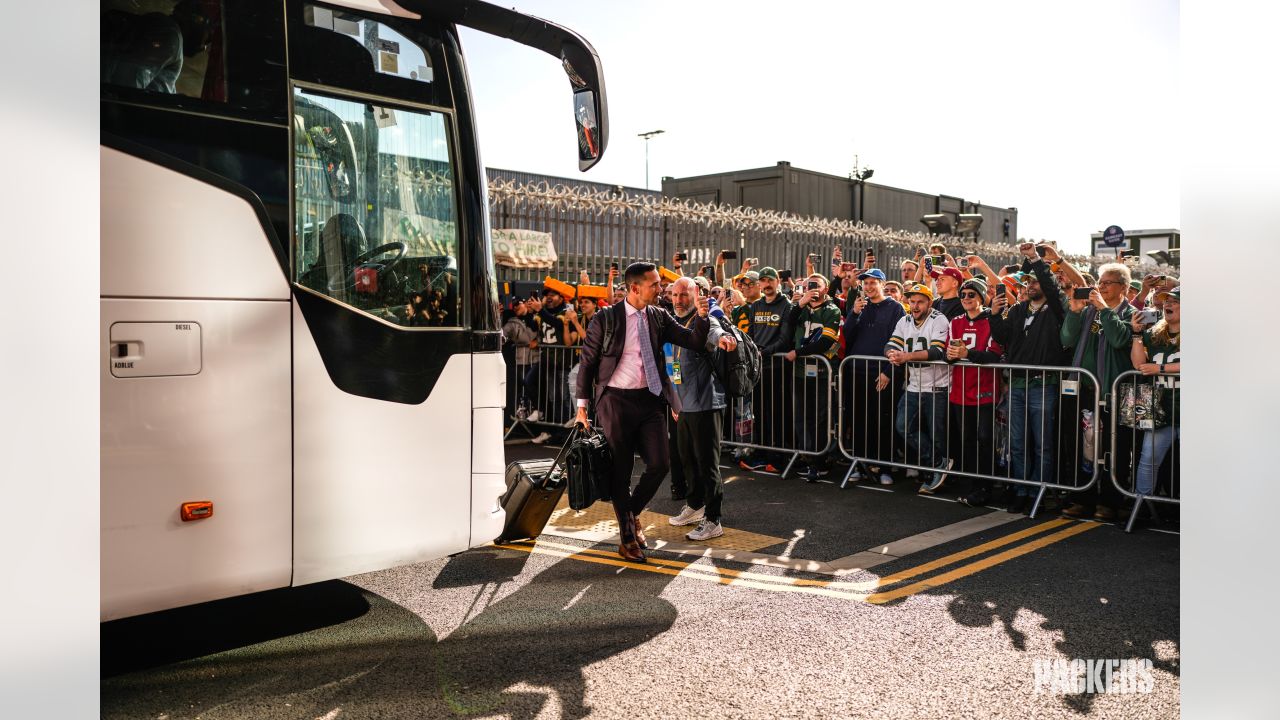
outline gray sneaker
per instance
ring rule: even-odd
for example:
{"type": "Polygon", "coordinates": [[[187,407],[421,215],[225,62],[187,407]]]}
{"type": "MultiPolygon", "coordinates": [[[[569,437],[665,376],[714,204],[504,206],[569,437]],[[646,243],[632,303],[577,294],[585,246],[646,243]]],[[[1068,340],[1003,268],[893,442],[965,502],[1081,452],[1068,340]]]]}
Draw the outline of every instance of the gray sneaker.
{"type": "Polygon", "coordinates": [[[920,486],[919,493],[924,494],[933,494],[938,488],[942,486],[947,477],[947,472],[953,465],[953,460],[948,458],[939,469],[939,472],[933,473],[931,479],[920,486]]]}
{"type": "Polygon", "coordinates": [[[669,524],[673,526],[687,526],[703,520],[705,516],[705,508],[700,508],[695,510],[685,505],[680,513],[676,516],[669,518],[669,524]]]}
{"type": "Polygon", "coordinates": [[[693,541],[702,541],[722,536],[724,534],[722,526],[718,523],[703,519],[697,528],[690,533],[686,534],[686,538],[693,541]]]}
{"type": "Polygon", "coordinates": [[[532,443],[541,445],[551,439],[552,436],[547,432],[542,432],[537,436],[531,439],[532,443]]]}

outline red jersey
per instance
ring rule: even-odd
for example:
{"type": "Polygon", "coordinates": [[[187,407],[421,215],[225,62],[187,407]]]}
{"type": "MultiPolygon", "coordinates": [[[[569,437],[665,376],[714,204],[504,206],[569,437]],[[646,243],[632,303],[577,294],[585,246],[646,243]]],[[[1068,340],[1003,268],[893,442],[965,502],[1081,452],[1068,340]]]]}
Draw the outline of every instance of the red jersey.
{"type": "MultiPolygon", "coordinates": [[[[970,362],[959,362],[954,364],[949,400],[954,404],[970,406],[995,403],[997,375],[994,369],[982,368],[970,362]]],[[[965,312],[951,320],[949,339],[962,339],[970,352],[992,353],[998,357],[1004,351],[992,337],[989,324],[989,313],[984,311],[975,319],[971,319],[965,312]]],[[[994,362],[997,358],[986,358],[984,362],[994,362]]]]}

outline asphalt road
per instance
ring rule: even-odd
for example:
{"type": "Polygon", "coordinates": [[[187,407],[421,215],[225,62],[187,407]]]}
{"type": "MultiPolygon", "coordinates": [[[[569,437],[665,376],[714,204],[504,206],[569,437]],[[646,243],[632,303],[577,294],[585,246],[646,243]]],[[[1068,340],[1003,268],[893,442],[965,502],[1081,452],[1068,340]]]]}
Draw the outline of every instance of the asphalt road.
{"type": "MultiPolygon", "coordinates": [[[[478,549],[447,559],[103,625],[103,718],[931,718],[1169,718],[1179,714],[1178,536],[1146,529],[1126,536],[1119,527],[1041,517],[1013,519],[841,577],[712,557],[695,558],[654,551],[644,568],[617,562],[611,545],[545,535],[540,543],[478,549]],[[1067,695],[1035,690],[1035,660],[1147,658],[1153,663],[1150,693],[1067,695]]],[[[993,512],[915,496],[906,486],[889,493],[734,472],[726,490],[726,526],[789,539],[790,557],[827,561],[993,512]]],[[[672,514],[680,504],[660,499],[652,510],[672,514]]],[[[510,454],[542,454],[542,449],[513,447],[510,454]]],[[[761,556],[779,553],[785,546],[760,549],[761,556]]]]}

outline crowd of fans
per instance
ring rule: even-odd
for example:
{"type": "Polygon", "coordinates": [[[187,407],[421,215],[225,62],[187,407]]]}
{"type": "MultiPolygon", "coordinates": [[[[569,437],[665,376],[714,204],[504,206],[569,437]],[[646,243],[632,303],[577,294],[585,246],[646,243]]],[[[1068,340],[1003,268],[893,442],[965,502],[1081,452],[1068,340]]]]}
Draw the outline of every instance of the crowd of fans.
{"type": "MultiPolygon", "coordinates": [[[[757,345],[763,358],[761,381],[752,396],[724,403],[726,438],[738,441],[733,459],[744,469],[775,473],[794,450],[803,450],[797,474],[812,482],[830,476],[832,461],[843,459],[830,433],[837,404],[825,400],[833,387],[840,387],[843,439],[859,462],[850,479],[885,484],[915,479],[921,493],[954,492],[960,501],[975,506],[998,502],[1013,512],[1027,512],[1038,489],[1032,485],[967,477],[954,471],[1081,487],[1094,472],[1092,462],[1110,448],[1096,448],[1089,427],[1108,428],[1119,401],[1104,403],[1101,417],[1091,417],[1097,394],[1108,395],[1117,376],[1132,369],[1157,378],[1163,423],[1129,424],[1129,432],[1116,432],[1114,460],[1120,481],[1132,481],[1140,495],[1151,495],[1168,475],[1170,451],[1177,439],[1180,291],[1176,277],[1153,273],[1134,280],[1131,266],[1120,261],[1099,266],[1096,278],[1067,263],[1052,243],[1022,243],[1021,262],[993,268],[977,255],[952,256],[942,244],[922,247],[892,270],[881,269],[871,249],[849,262],[833,247],[829,269],[810,254],[801,275],[744,258],[736,275],[726,271],[729,252],[687,276],[683,253],[660,269],[663,307],[680,317],[672,293],[695,293],[715,299],[727,320],[757,345]],[[1098,383],[1069,369],[1086,369],[1098,383]],[[847,373],[837,385],[833,374],[847,373]]],[[[514,419],[538,422],[549,429],[533,439],[543,443],[556,435],[556,426],[572,427],[570,411],[576,352],[596,311],[625,297],[615,264],[606,282],[596,287],[584,272],[575,286],[548,277],[538,296],[507,298],[503,331],[509,353],[509,406],[514,419]]],[[[1123,510],[1121,494],[1102,476],[1088,491],[1063,494],[1065,516],[1112,520],[1123,510]]],[[[673,497],[681,497],[686,489],[673,426],[673,497]]]]}

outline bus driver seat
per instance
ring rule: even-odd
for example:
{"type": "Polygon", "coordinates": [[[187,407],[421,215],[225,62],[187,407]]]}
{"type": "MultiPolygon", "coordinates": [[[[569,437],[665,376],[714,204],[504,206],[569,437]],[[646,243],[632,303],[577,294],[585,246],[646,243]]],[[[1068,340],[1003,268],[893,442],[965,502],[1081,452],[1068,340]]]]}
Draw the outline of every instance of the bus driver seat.
{"type": "Polygon", "coordinates": [[[365,245],[365,233],[355,217],[345,213],[337,213],[330,217],[322,228],[317,259],[314,265],[300,276],[301,284],[323,294],[343,302],[351,302],[349,295],[353,291],[351,275],[354,271],[354,260],[363,252],[365,245]]]}

